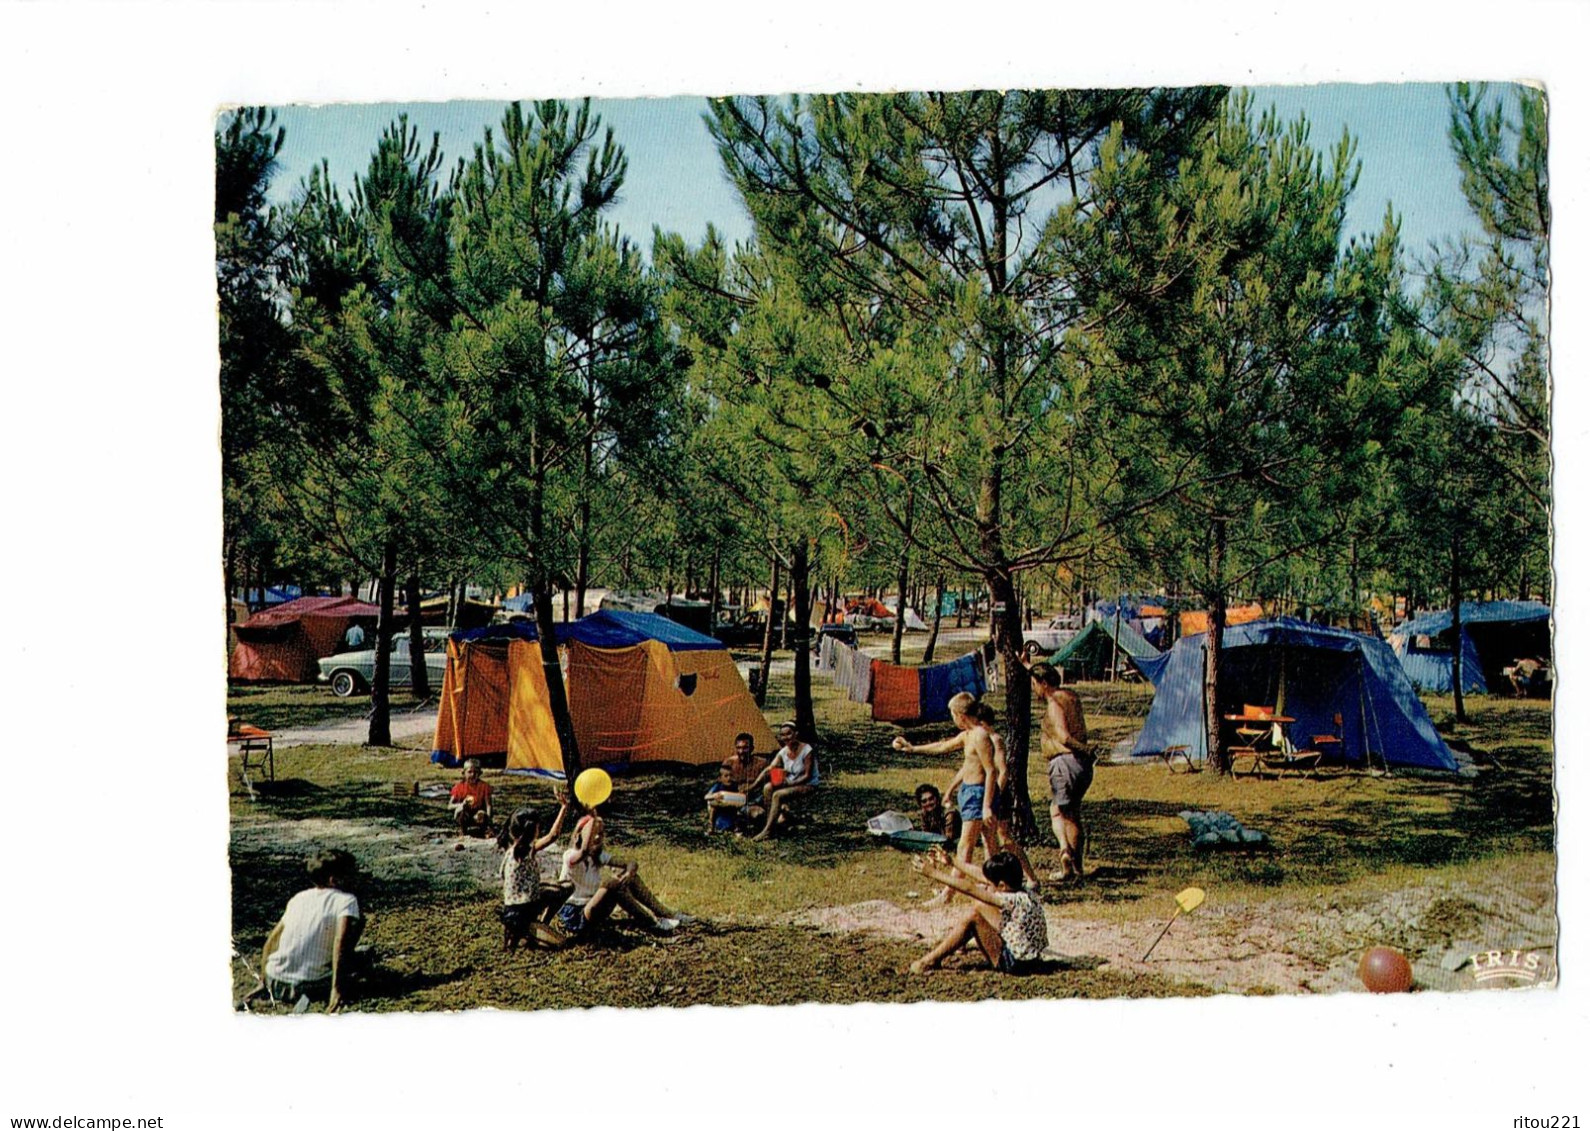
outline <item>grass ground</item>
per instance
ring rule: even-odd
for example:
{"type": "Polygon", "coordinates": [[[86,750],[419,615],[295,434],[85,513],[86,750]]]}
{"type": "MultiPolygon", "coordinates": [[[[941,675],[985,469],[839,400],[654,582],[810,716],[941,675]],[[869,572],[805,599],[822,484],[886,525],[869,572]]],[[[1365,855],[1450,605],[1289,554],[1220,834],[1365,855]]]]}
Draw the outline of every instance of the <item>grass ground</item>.
{"type": "MultiPolygon", "coordinates": [[[[876,723],[819,677],[814,681],[825,785],[808,819],[789,837],[762,844],[707,834],[701,812],[706,769],[621,777],[608,808],[613,851],[636,860],[654,892],[705,920],[663,940],[618,923],[594,948],[501,955],[494,851],[481,844],[455,850],[443,803],[413,796],[413,785],[452,780],[427,761],[428,740],[404,750],[312,745],[277,752],[277,782],[253,802],[232,777],[233,932],[238,950],[251,962],[287,898],[301,886],[301,854],[312,844],[350,846],[368,869],[362,893],[379,968],[356,1008],[370,1010],[941,1000],[1011,997],[1180,996],[1239,986],[1262,992],[1268,981],[1200,981],[1196,967],[1176,967],[1176,976],[1083,958],[1027,979],[1000,978],[967,957],[942,976],[923,981],[896,974],[925,944],[884,932],[823,933],[835,908],[908,909],[926,892],[903,856],[865,834],[864,819],[889,808],[908,810],[916,783],[947,780],[955,766],[947,760],[895,753],[888,745],[898,728],[876,723]]],[[[1481,771],[1475,779],[1351,776],[1322,780],[1236,780],[1101,763],[1086,808],[1093,850],[1089,883],[1079,891],[1047,892],[1056,949],[1068,954],[1066,924],[1077,924],[1076,941],[1113,931],[1135,937],[1164,916],[1169,894],[1193,883],[1210,891],[1209,932],[1252,940],[1255,919],[1287,917],[1290,959],[1327,966],[1376,930],[1435,962],[1444,947],[1483,936],[1496,903],[1466,891],[1524,892],[1531,923],[1550,915],[1554,856],[1549,704],[1480,698],[1470,702],[1471,724],[1456,728],[1434,702],[1431,711],[1449,740],[1467,745],[1481,771]],[[1272,838],[1266,851],[1196,855],[1179,811],[1223,808],[1272,838]],[[1384,902],[1423,884],[1427,898],[1399,917],[1386,918],[1384,902]]],[[[1091,728],[1102,742],[1125,738],[1140,726],[1151,697],[1146,687],[1080,685],[1091,728]]],[[[503,811],[528,802],[549,810],[550,787],[533,779],[489,773],[503,811]]],[[[773,678],[766,712],[775,721],[791,711],[789,677],[773,678]]],[[[1041,873],[1059,864],[1048,829],[1030,853],[1041,873]]],[[[1030,769],[1028,790],[1039,802],[1048,795],[1041,764],[1030,769]]],[[[234,964],[239,995],[253,983],[243,959],[234,964]]],[[[915,739],[944,734],[943,725],[907,731],[915,739]]],[[[286,722],[302,702],[276,699],[286,722]]]]}
{"type": "MultiPolygon", "coordinates": [[[[227,715],[269,731],[296,726],[313,726],[332,721],[344,721],[366,717],[371,709],[368,695],[358,695],[345,699],[335,698],[324,685],[274,685],[256,686],[232,685],[227,692],[227,715]]],[[[400,693],[399,702],[406,698],[400,693]]]]}

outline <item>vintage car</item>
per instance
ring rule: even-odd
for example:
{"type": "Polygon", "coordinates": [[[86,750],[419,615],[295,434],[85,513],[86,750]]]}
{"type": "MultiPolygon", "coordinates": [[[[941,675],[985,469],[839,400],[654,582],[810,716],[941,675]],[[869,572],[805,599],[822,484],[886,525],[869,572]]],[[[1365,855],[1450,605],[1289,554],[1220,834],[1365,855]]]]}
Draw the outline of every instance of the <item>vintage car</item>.
{"type": "MultiPolygon", "coordinates": [[[[334,654],[319,660],[319,681],[330,684],[331,691],[339,697],[348,697],[358,692],[368,690],[373,682],[376,653],[372,648],[334,654]]],[[[431,690],[439,689],[445,672],[448,629],[427,627],[424,631],[425,662],[431,690]]],[[[410,637],[406,629],[392,641],[389,682],[391,686],[399,687],[409,685],[411,677],[410,637]]]]}

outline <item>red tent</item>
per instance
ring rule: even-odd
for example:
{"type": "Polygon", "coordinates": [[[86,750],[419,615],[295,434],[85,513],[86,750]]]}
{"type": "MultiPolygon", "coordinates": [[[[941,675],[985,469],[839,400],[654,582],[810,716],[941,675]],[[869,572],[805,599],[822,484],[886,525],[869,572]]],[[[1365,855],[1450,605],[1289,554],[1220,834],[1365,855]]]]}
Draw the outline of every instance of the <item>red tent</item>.
{"type": "Polygon", "coordinates": [[[305,597],[277,605],[255,614],[234,628],[238,643],[230,658],[229,675],[234,680],[257,681],[314,682],[318,674],[317,659],[335,653],[349,628],[356,623],[372,631],[379,615],[379,608],[351,597],[305,597]]]}

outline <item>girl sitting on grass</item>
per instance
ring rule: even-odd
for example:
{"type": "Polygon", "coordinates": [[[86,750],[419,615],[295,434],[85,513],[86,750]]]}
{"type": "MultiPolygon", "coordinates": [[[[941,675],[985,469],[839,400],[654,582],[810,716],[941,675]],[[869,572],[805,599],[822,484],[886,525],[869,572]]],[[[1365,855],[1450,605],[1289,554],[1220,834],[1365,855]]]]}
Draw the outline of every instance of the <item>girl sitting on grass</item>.
{"type": "Polygon", "coordinates": [[[605,822],[593,807],[577,822],[570,849],[564,853],[561,880],[573,884],[573,890],[558,912],[559,924],[571,940],[593,937],[595,928],[618,906],[623,908],[640,923],[661,933],[669,933],[693,918],[668,909],[639,879],[637,865],[615,859],[605,851],[605,822]],[[604,876],[604,865],[618,870],[604,876]]]}
{"type": "Polygon", "coordinates": [[[1021,865],[1014,855],[1003,851],[986,860],[979,871],[975,866],[950,857],[941,849],[934,849],[927,858],[915,856],[912,866],[930,881],[941,883],[972,898],[973,905],[928,954],[910,964],[909,973],[922,975],[934,971],[948,955],[975,939],[993,968],[1002,973],[1021,974],[1035,971],[1047,943],[1047,926],[1042,906],[1033,894],[1022,889],[1023,877],[1021,865]]]}
{"type": "Polygon", "coordinates": [[[553,844],[560,833],[569,808],[567,796],[560,794],[557,814],[545,835],[540,835],[540,817],[532,808],[521,808],[516,811],[498,838],[498,847],[504,851],[501,872],[503,883],[503,904],[498,913],[504,927],[504,950],[511,952],[521,940],[528,940],[532,946],[538,941],[536,927],[555,900],[560,903],[565,893],[557,887],[542,888],[537,854],[553,844]]]}

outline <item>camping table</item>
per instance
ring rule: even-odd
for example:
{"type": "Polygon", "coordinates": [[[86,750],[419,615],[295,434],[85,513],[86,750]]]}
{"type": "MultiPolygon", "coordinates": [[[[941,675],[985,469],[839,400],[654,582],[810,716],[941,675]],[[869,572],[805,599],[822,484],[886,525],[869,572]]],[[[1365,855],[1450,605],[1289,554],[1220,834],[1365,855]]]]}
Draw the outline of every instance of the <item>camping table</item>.
{"type": "MultiPolygon", "coordinates": [[[[1298,720],[1292,717],[1276,714],[1257,715],[1245,714],[1225,714],[1223,719],[1232,725],[1242,738],[1243,724],[1253,727],[1261,724],[1266,731],[1275,726],[1280,726],[1284,738],[1286,726],[1298,720]]],[[[1240,772],[1237,767],[1237,756],[1250,758],[1247,772],[1255,776],[1264,760],[1264,752],[1248,741],[1241,744],[1228,744],[1226,749],[1231,758],[1230,764],[1232,776],[1239,776],[1240,772]]],[[[1280,750],[1284,755],[1285,745],[1284,740],[1280,750]]],[[[1261,734],[1263,730],[1254,733],[1261,734]]]]}
{"type": "Polygon", "coordinates": [[[238,743],[242,764],[242,773],[246,784],[250,781],[250,769],[263,770],[268,780],[274,782],[274,754],[272,733],[252,725],[242,724],[228,737],[228,741],[238,743]]]}

